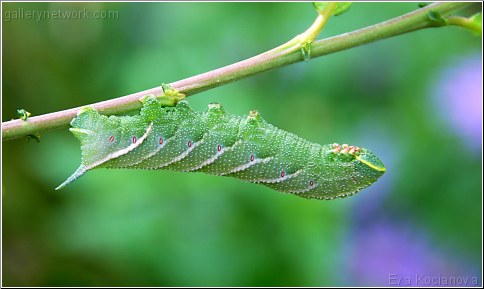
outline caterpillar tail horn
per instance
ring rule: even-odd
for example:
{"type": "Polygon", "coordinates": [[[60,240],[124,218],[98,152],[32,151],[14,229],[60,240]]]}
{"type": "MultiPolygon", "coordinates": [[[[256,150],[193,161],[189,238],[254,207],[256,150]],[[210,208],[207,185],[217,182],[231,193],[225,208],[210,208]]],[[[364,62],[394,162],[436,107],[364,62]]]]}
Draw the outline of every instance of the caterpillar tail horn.
{"type": "Polygon", "coordinates": [[[56,188],[55,189],[55,190],[59,190],[63,188],[77,179],[84,174],[88,170],[85,166],[81,165],[77,170],[60,185],[56,188]]]}

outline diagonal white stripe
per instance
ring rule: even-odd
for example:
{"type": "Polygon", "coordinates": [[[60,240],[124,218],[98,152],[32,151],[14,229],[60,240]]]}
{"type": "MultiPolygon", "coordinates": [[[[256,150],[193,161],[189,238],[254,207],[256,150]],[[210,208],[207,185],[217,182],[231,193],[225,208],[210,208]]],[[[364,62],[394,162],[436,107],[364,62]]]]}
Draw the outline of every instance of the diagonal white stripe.
{"type": "Polygon", "coordinates": [[[114,152],[109,154],[104,158],[97,161],[85,167],[85,171],[89,170],[98,166],[112,159],[113,159],[117,158],[128,153],[136,148],[141,145],[151,132],[153,127],[153,122],[151,122],[143,136],[134,143],[123,149],[114,152]]]}
{"type": "Polygon", "coordinates": [[[179,161],[183,159],[194,149],[204,142],[203,136],[202,139],[197,142],[193,143],[191,147],[190,147],[182,153],[173,159],[161,165],[154,168],[152,169],[159,169],[174,163],[179,161]]]}
{"type": "Polygon", "coordinates": [[[94,131],[85,129],[75,128],[69,128],[70,131],[80,133],[91,135],[94,134],[94,131]]]}
{"type": "Polygon", "coordinates": [[[152,157],[158,153],[161,149],[171,141],[174,139],[175,135],[173,135],[173,136],[165,140],[163,140],[163,144],[159,145],[155,150],[144,157],[141,158],[141,159],[134,163],[129,165],[128,167],[131,167],[139,164],[152,157]]]}
{"type": "Polygon", "coordinates": [[[212,157],[205,161],[201,164],[193,168],[186,170],[187,172],[191,171],[195,171],[200,169],[216,161],[223,153],[231,151],[242,141],[238,140],[232,146],[224,148],[221,149],[221,151],[217,151],[217,153],[212,157]]]}
{"type": "Polygon", "coordinates": [[[250,182],[259,183],[276,183],[284,181],[290,179],[299,175],[302,171],[303,170],[299,170],[292,174],[286,175],[284,177],[280,177],[273,179],[263,179],[252,181],[250,182]]]}
{"type": "Polygon", "coordinates": [[[229,171],[230,172],[220,174],[221,176],[230,174],[242,171],[247,169],[256,164],[261,163],[266,163],[272,160],[274,158],[272,157],[266,157],[268,158],[260,159],[254,159],[254,161],[250,161],[250,162],[239,166],[229,171]]]}

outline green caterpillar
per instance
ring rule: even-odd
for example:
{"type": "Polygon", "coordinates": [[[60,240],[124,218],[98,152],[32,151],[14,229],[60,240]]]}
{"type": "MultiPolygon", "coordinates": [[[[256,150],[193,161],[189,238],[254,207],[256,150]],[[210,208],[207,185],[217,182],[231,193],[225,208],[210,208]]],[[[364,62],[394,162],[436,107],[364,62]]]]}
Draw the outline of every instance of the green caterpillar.
{"type": "Polygon", "coordinates": [[[153,95],[140,100],[144,103],[138,116],[102,116],[94,109],[87,107],[81,109],[72,121],[70,131],[80,140],[82,153],[82,162],[79,168],[63,183],[57,189],[61,188],[75,180],[89,170],[96,168],[118,168],[157,169],[190,172],[202,172],[215,175],[234,177],[246,181],[262,184],[278,191],[290,193],[306,198],[329,199],[351,195],[375,182],[385,171],[384,165],[375,155],[366,149],[353,146],[333,144],[323,146],[309,142],[295,135],[279,129],[264,121],[258,113],[252,110],[247,117],[240,117],[226,113],[220,104],[209,104],[207,112],[196,112],[191,109],[186,101],[181,101],[174,107],[162,107],[153,95]]]}

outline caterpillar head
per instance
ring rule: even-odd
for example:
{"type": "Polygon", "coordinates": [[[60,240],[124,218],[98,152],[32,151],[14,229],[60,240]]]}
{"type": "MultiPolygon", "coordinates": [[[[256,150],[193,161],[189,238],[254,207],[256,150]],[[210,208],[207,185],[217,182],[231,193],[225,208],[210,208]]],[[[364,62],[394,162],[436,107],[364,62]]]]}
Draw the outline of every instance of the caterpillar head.
{"type": "Polygon", "coordinates": [[[370,151],[364,148],[360,148],[356,146],[350,146],[346,144],[341,145],[337,144],[334,144],[325,146],[326,152],[325,156],[329,162],[338,167],[338,169],[333,169],[330,177],[334,178],[338,193],[337,195],[330,198],[350,196],[360,190],[369,186],[375,182],[385,173],[386,169],[384,165],[376,155],[370,151]]]}
{"type": "Polygon", "coordinates": [[[336,143],[332,145],[333,151],[332,149],[333,154],[341,156],[351,160],[354,159],[374,170],[383,174],[386,170],[385,166],[377,156],[370,151],[366,149],[355,146],[350,146],[346,144],[340,145],[336,143]]]}

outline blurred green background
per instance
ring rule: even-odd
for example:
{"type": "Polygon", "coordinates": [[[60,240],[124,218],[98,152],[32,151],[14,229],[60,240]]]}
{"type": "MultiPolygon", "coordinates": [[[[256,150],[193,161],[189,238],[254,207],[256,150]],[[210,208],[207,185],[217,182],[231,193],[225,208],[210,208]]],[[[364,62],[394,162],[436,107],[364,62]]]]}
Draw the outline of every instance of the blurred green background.
{"type": "MultiPolygon", "coordinates": [[[[256,108],[269,123],[316,143],[349,143],[373,150],[387,166],[387,173],[373,186],[350,198],[331,201],[307,200],[234,179],[198,174],[158,171],[94,170],[63,190],[53,191],[80,163],[79,142],[65,129],[42,133],[40,144],[22,139],[2,143],[2,286],[357,286],[426,285],[426,277],[470,277],[468,285],[482,285],[482,40],[463,28],[449,27],[415,32],[272,71],[189,97],[193,109],[203,111],[210,102],[221,102],[227,111],[241,116],[256,108]]],[[[3,3],[2,122],[16,117],[16,109],[23,108],[37,115],[110,99],[195,75],[253,56],[291,39],[310,25],[316,14],[310,3],[3,3]],[[6,19],[6,13],[21,11],[117,11],[118,19],[6,19]]],[[[347,13],[331,19],[320,37],[329,37],[390,19],[418,8],[417,3],[355,3],[347,13]]]]}

